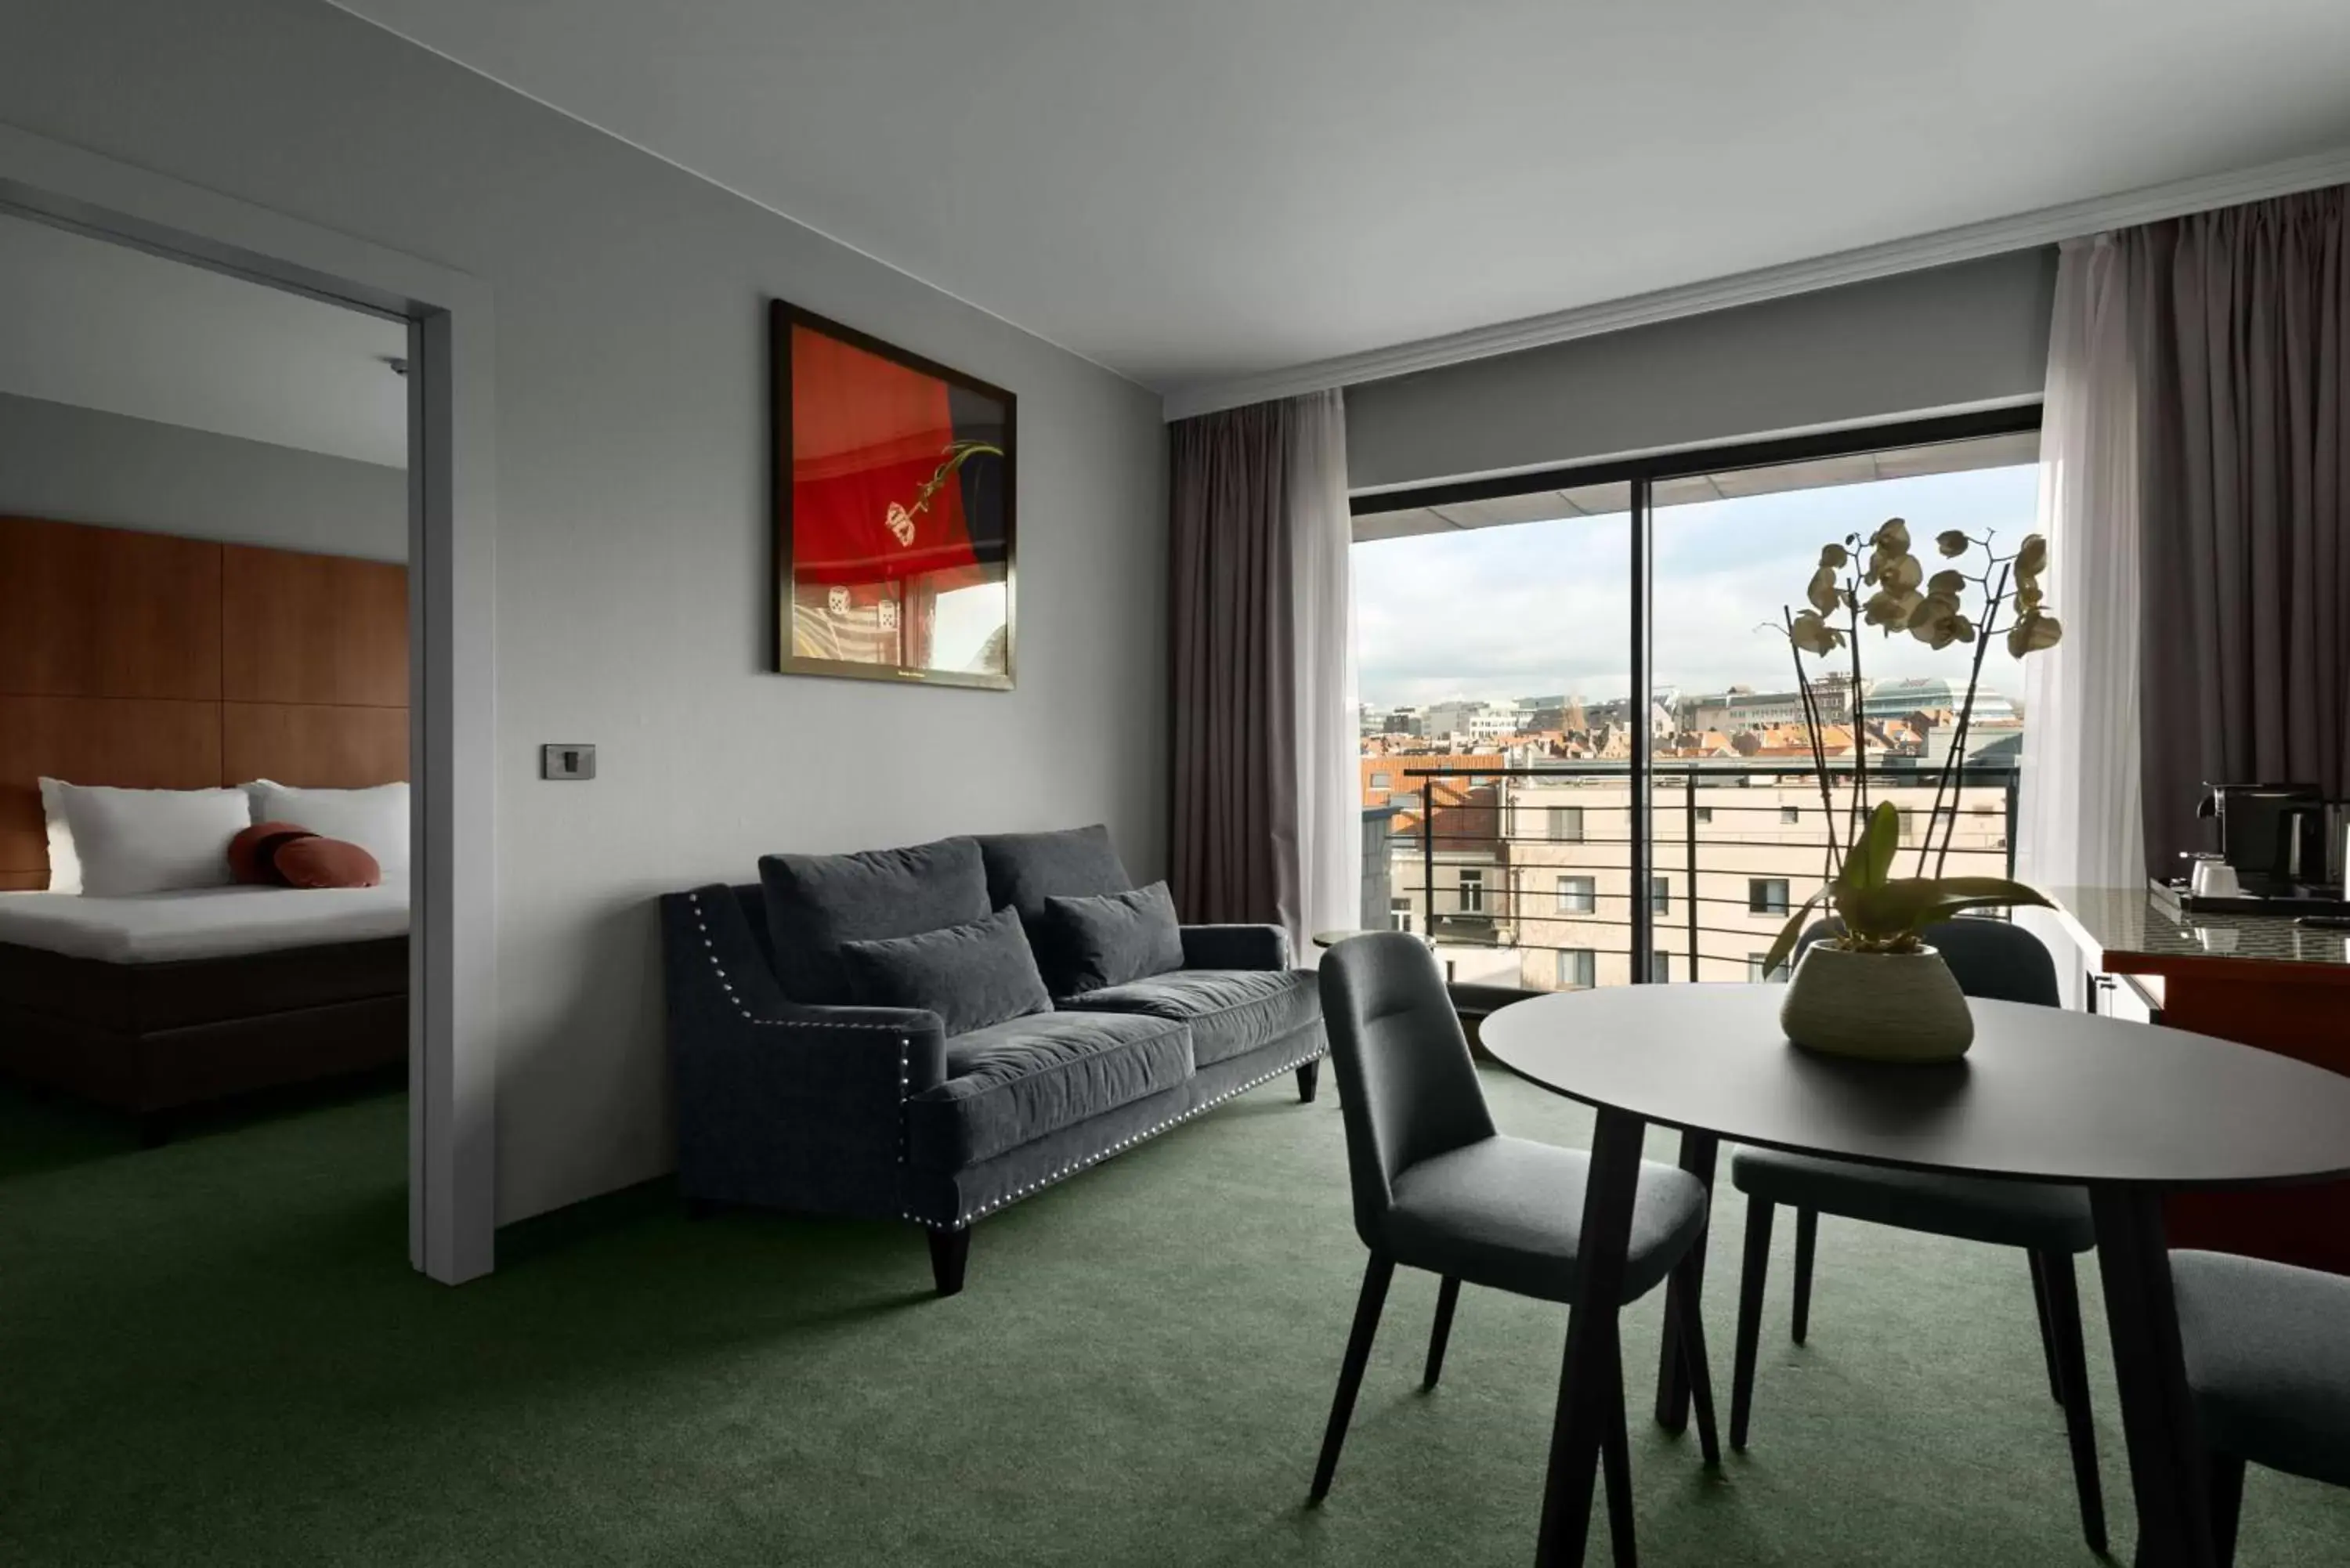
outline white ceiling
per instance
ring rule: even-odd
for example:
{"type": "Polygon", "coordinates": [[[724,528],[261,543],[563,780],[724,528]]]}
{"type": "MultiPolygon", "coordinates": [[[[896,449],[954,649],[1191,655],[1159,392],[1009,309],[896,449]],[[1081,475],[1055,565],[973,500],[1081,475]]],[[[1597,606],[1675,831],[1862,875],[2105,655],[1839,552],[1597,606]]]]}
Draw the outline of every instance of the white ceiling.
{"type": "Polygon", "coordinates": [[[406,326],[38,223],[0,215],[0,391],[395,467],[407,463],[406,387],[383,361],[406,354],[406,326]]]}
{"type": "Polygon", "coordinates": [[[1950,0],[1933,5],[1868,0],[336,0],[350,10],[1149,385],[1169,390],[1551,312],[2112,193],[2350,146],[2350,4],[2331,0],[1950,0]]]}

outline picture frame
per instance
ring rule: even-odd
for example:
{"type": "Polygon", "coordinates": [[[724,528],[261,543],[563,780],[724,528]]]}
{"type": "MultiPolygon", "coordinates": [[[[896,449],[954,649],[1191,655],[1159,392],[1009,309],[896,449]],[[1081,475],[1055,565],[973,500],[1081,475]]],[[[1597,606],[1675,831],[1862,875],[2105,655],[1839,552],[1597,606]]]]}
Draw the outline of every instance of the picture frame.
{"type": "Polygon", "coordinates": [[[1016,677],[1016,396],[1008,390],[778,298],[769,307],[775,560],[775,668],[777,672],[1007,691],[1016,677]]]}

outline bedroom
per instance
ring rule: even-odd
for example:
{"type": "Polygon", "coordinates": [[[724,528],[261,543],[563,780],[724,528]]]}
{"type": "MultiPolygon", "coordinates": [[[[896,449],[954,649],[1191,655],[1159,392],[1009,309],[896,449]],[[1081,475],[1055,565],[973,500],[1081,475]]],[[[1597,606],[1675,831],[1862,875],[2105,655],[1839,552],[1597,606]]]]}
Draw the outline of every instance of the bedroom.
{"type": "Polygon", "coordinates": [[[398,1128],[408,1046],[410,772],[407,327],[26,219],[0,215],[0,286],[19,306],[0,340],[0,1099],[16,1147],[47,1163],[129,1157],[181,1137],[230,1137],[323,1106],[352,1107],[384,1131],[387,1180],[402,1179],[398,1128]]]}

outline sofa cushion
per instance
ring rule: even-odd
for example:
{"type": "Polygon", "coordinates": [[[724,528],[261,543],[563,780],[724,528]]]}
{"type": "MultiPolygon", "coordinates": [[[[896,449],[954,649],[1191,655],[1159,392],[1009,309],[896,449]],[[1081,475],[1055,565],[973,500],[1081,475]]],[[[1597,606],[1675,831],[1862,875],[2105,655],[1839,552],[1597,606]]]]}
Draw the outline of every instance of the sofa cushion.
{"type": "Polygon", "coordinates": [[[1184,1022],[1191,1025],[1193,1061],[1201,1067],[1246,1053],[1309,1023],[1318,1016],[1319,1002],[1315,974],[1297,971],[1182,971],[1161,974],[1061,1000],[1056,1005],[1066,1011],[1133,1013],[1184,1022]]]}
{"type": "Polygon", "coordinates": [[[993,911],[978,845],[969,838],[951,838],[920,846],[837,856],[771,855],[761,858],[760,870],[775,973],[788,998],[805,1004],[847,1004],[852,1000],[837,950],[843,942],[903,937],[985,919],[993,911]]]}
{"type": "Polygon", "coordinates": [[[906,1109],[910,1159],[924,1168],[952,1171],[1187,1081],[1192,1062],[1189,1030],[1180,1022],[1138,1015],[1052,1012],[1022,1017],[947,1040],[947,1081],[909,1099],[906,1109]]]}
{"type": "Polygon", "coordinates": [[[839,950],[853,1001],[861,1005],[926,1010],[938,1015],[950,1036],[1053,1009],[1018,915],[1006,908],[983,920],[902,938],[843,942],[839,950]]]}
{"type": "Polygon", "coordinates": [[[1049,985],[1055,995],[1078,994],[1119,985],[1183,968],[1184,947],[1172,899],[1164,881],[1133,891],[1092,897],[1048,897],[1036,934],[1049,985]]]}
{"type": "Polygon", "coordinates": [[[1066,830],[981,836],[976,840],[983,857],[991,908],[1015,908],[1033,930],[1044,915],[1046,898],[1055,896],[1090,896],[1128,890],[1134,886],[1114,846],[1105,825],[1066,830]]]}

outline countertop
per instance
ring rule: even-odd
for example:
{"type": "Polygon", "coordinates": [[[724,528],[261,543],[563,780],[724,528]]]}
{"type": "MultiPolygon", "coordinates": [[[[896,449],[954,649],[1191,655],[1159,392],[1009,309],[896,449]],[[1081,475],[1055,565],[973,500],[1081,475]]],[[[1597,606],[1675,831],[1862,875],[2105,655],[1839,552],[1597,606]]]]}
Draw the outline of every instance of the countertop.
{"type": "Polygon", "coordinates": [[[2350,932],[2301,927],[2290,916],[2190,914],[2180,912],[2143,888],[2044,888],[2074,937],[2095,960],[2092,966],[2108,973],[2158,974],[2188,973],[2212,964],[2274,966],[2276,978],[2350,984],[2350,932]]]}

